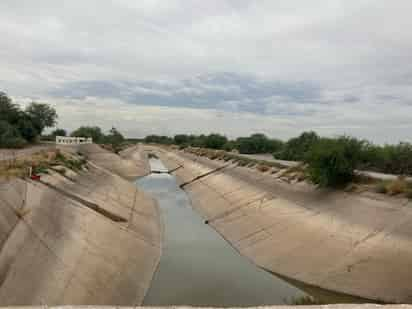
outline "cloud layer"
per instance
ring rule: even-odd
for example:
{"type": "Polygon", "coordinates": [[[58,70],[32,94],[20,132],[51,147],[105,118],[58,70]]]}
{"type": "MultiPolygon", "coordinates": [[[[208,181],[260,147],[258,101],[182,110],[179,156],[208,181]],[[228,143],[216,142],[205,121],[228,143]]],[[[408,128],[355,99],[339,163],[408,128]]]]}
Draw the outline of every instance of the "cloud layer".
{"type": "Polygon", "coordinates": [[[61,117],[61,126],[84,119],[92,105],[99,109],[99,123],[106,128],[114,122],[131,136],[153,133],[201,130],[210,131],[220,130],[233,136],[260,131],[285,138],[306,129],[315,129],[327,135],[348,133],[382,142],[392,142],[412,139],[409,135],[412,110],[412,63],[409,58],[412,51],[412,20],[409,15],[412,8],[411,1],[358,0],[304,1],[291,0],[245,1],[241,0],[181,1],[129,0],[45,1],[2,0],[0,5],[0,89],[17,98],[30,98],[54,102],[64,113],[61,117]],[[124,115],[135,115],[135,127],[124,115]],[[109,113],[119,121],[104,117],[109,113]],[[141,127],[142,122],[151,129],[141,127]]]}

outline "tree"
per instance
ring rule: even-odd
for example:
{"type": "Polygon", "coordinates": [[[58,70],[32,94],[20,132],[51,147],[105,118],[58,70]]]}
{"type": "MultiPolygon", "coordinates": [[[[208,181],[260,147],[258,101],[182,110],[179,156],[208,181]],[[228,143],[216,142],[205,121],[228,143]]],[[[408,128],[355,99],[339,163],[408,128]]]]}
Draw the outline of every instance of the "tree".
{"type": "Polygon", "coordinates": [[[275,158],[285,160],[300,161],[304,160],[307,153],[315,143],[319,140],[319,136],[315,132],[312,131],[308,132],[303,132],[300,136],[290,139],[284,146],[282,150],[275,154],[275,158]]]}
{"type": "Polygon", "coordinates": [[[31,142],[35,142],[39,134],[39,132],[37,128],[36,129],[32,121],[32,118],[26,114],[22,114],[21,118],[19,119],[17,123],[17,127],[20,133],[21,137],[23,137],[26,141],[31,142]]]}
{"type": "Polygon", "coordinates": [[[5,121],[12,125],[16,124],[18,121],[21,115],[21,111],[18,105],[14,104],[10,98],[3,92],[0,92],[0,121],[5,121]]]}
{"type": "Polygon", "coordinates": [[[81,127],[71,133],[72,138],[73,137],[85,137],[92,138],[94,143],[102,143],[104,140],[104,135],[100,127],[94,126],[81,126],[81,127]]]}
{"type": "Polygon", "coordinates": [[[185,134],[179,134],[174,136],[174,143],[178,145],[187,144],[189,143],[189,136],[185,134]]]}
{"type": "Polygon", "coordinates": [[[67,131],[63,129],[58,128],[56,129],[53,131],[52,130],[51,136],[55,137],[58,136],[67,136],[67,131]]]}
{"type": "Polygon", "coordinates": [[[173,144],[174,140],[170,137],[166,136],[152,135],[148,135],[150,136],[146,136],[144,140],[145,143],[153,143],[169,145],[173,144]]]}
{"type": "Polygon", "coordinates": [[[270,139],[265,135],[260,133],[256,133],[251,135],[250,137],[241,137],[237,139],[236,144],[238,149],[240,153],[248,154],[271,153],[278,151],[282,148],[283,142],[279,140],[275,139],[270,139]]]}
{"type": "Polygon", "coordinates": [[[23,147],[26,143],[26,142],[20,135],[17,129],[13,126],[7,122],[3,120],[0,120],[0,147],[11,148],[19,148],[23,147]]]}
{"type": "Polygon", "coordinates": [[[31,118],[32,123],[34,127],[38,132],[40,135],[46,127],[52,127],[56,124],[58,116],[54,108],[47,104],[32,102],[25,110],[26,114],[31,118]]]}
{"type": "Polygon", "coordinates": [[[222,149],[223,145],[227,143],[228,141],[228,140],[225,136],[218,134],[214,133],[209,135],[205,138],[204,145],[206,148],[217,149],[222,149]]]}
{"type": "Polygon", "coordinates": [[[112,146],[114,151],[118,152],[120,145],[124,142],[124,138],[122,134],[114,127],[112,127],[108,134],[105,138],[105,143],[113,145],[112,146]]]}

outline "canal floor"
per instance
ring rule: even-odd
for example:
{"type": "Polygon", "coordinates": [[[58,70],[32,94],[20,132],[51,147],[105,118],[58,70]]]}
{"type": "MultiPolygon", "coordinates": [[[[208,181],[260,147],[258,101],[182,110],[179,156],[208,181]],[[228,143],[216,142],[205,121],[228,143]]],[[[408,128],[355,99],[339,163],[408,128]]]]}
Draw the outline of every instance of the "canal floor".
{"type": "MultiPolygon", "coordinates": [[[[152,174],[137,181],[138,187],[152,195],[158,201],[161,211],[165,228],[164,233],[163,254],[157,271],[144,301],[144,305],[152,306],[175,305],[210,306],[249,306],[283,304],[287,303],[306,295],[305,293],[283,280],[257,267],[231,247],[217,232],[203,222],[202,218],[191,208],[190,201],[184,191],[179,188],[173,176],[166,174],[152,174]]],[[[151,163],[152,169],[160,170],[165,169],[160,161],[152,159],[151,163]]]]}

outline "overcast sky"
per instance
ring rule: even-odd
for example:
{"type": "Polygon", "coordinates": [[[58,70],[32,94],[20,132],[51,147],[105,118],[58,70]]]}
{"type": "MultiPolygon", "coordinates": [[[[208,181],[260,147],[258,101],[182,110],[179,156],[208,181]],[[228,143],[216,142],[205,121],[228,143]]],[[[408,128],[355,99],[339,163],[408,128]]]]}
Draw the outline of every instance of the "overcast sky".
{"type": "Polygon", "coordinates": [[[129,136],[143,136],[150,133],[163,134],[220,132],[232,137],[258,132],[285,139],[306,130],[314,130],[323,135],[351,134],[381,143],[412,139],[412,0],[362,0],[270,0],[266,1],[226,0],[157,0],[39,0],[0,0],[0,88],[22,104],[33,99],[54,104],[60,115],[59,126],[70,130],[80,125],[99,125],[106,129],[113,125],[129,136]]]}

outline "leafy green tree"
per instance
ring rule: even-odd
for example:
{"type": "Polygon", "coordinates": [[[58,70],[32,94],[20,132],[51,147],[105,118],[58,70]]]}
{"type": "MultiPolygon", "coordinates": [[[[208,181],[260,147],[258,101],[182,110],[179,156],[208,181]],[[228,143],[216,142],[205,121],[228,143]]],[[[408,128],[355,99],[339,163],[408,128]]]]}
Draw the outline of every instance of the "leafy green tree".
{"type": "Polygon", "coordinates": [[[26,143],[26,142],[20,135],[20,134],[16,128],[7,122],[3,120],[0,120],[0,147],[9,148],[19,148],[23,147],[26,143]]]}
{"type": "Polygon", "coordinates": [[[31,143],[36,141],[37,138],[39,134],[38,130],[33,123],[32,118],[26,114],[22,114],[18,121],[16,126],[21,136],[22,137],[27,141],[31,143]]]}
{"type": "Polygon", "coordinates": [[[18,105],[12,102],[12,101],[4,92],[0,92],[0,121],[5,121],[12,125],[16,124],[21,116],[23,114],[22,113],[18,105]]]}
{"type": "Polygon", "coordinates": [[[26,114],[30,117],[33,125],[36,130],[40,135],[46,127],[52,127],[56,124],[58,116],[56,111],[54,108],[47,104],[32,102],[25,110],[26,114]]]}
{"type": "Polygon", "coordinates": [[[92,138],[94,143],[100,143],[104,142],[105,137],[100,127],[94,126],[82,126],[77,129],[71,133],[72,138],[73,137],[85,137],[92,138]]]}
{"type": "Polygon", "coordinates": [[[67,131],[63,129],[58,128],[56,129],[53,131],[52,130],[51,136],[55,137],[58,136],[67,136],[67,131]]]}
{"type": "Polygon", "coordinates": [[[120,149],[120,146],[124,141],[125,140],[122,134],[114,127],[112,127],[108,134],[105,138],[105,143],[111,144],[113,148],[116,152],[120,149]]]}
{"type": "Polygon", "coordinates": [[[179,134],[174,136],[174,143],[178,145],[187,144],[189,144],[190,140],[190,137],[188,135],[184,134],[179,134]]]}
{"type": "Polygon", "coordinates": [[[207,136],[206,137],[204,142],[204,146],[207,148],[216,149],[222,149],[223,145],[225,145],[228,141],[228,140],[225,136],[218,134],[214,133],[207,136]]]}

